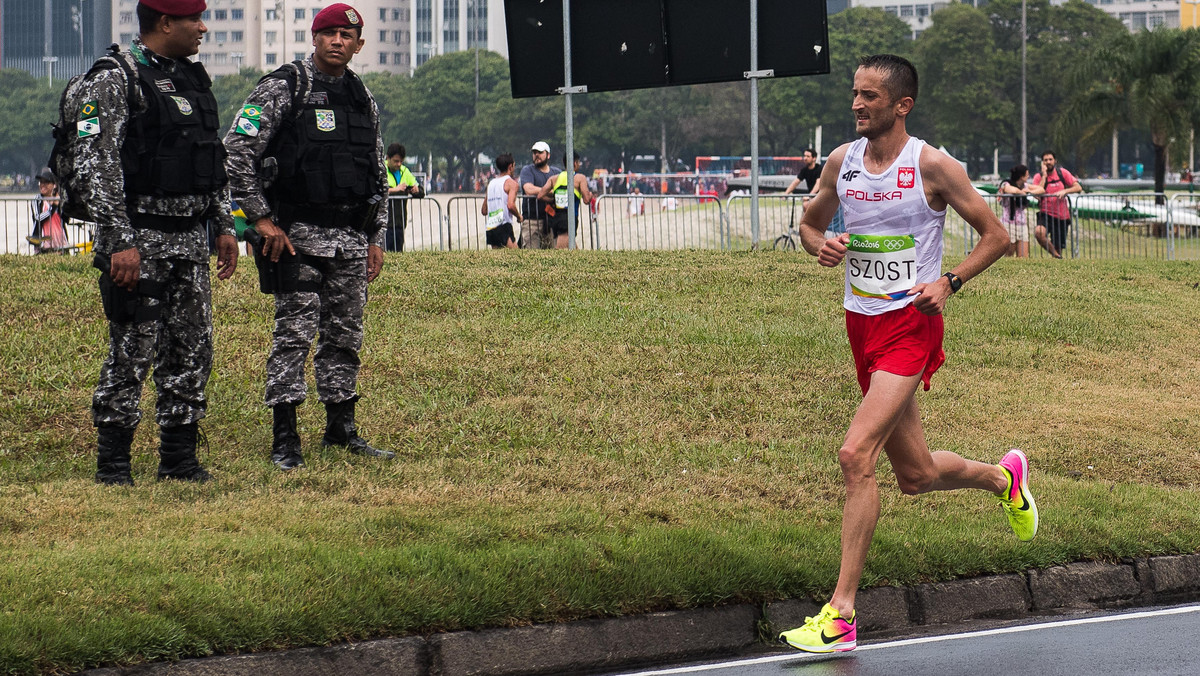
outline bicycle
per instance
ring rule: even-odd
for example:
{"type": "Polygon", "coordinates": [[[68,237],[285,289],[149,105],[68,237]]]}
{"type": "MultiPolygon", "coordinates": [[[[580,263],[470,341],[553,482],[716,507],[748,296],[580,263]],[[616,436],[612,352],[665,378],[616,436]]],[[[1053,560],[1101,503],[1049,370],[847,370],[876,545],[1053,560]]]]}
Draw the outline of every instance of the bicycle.
{"type": "Polygon", "coordinates": [[[800,237],[799,231],[796,228],[795,209],[796,203],[796,199],[791,199],[791,214],[787,232],[775,238],[772,245],[772,249],[795,251],[800,237]]]}

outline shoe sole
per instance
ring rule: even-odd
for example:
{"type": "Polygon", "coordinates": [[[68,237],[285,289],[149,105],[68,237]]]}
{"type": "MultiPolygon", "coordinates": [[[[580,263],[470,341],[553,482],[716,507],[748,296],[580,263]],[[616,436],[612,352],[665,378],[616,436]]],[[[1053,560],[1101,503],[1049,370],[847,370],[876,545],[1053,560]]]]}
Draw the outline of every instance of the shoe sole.
{"type": "Polygon", "coordinates": [[[856,649],[856,642],[836,644],[836,647],[826,646],[808,646],[797,644],[781,636],[779,639],[780,642],[790,647],[803,652],[821,654],[826,654],[838,652],[847,652],[856,649]]]}

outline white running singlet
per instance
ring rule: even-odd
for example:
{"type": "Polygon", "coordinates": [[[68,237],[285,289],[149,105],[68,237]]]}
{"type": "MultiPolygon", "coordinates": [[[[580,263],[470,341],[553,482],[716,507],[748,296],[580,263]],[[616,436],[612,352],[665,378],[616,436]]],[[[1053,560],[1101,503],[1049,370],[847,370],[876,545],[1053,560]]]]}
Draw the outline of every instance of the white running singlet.
{"type": "Polygon", "coordinates": [[[486,195],[488,213],[486,224],[486,230],[491,230],[503,224],[512,222],[512,215],[508,208],[508,196],[504,189],[505,183],[513,178],[506,175],[502,175],[491,180],[488,184],[486,195]]]}
{"type": "Polygon", "coordinates": [[[935,211],[929,207],[924,192],[919,161],[925,142],[911,136],[897,158],[887,170],[878,175],[867,172],[862,159],[869,139],[861,138],[851,144],[844,158],[837,184],[837,191],[844,214],[846,230],[851,239],[846,258],[844,309],[861,314],[877,315],[908,306],[916,297],[904,295],[916,284],[934,282],[940,277],[943,248],[942,235],[946,211],[935,211]]]}

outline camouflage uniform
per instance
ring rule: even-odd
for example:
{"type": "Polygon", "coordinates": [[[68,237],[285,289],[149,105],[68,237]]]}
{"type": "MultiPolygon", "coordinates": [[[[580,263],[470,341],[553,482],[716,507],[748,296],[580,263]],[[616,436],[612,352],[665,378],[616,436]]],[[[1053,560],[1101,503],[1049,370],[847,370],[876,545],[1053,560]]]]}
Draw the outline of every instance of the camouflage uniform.
{"type": "MultiPolygon", "coordinates": [[[[80,82],[80,98],[96,103],[99,132],[79,140],[81,161],[88,169],[78,187],[82,198],[89,203],[97,225],[94,250],[101,258],[135,247],[141,258],[139,286],[158,285],[161,298],[142,296],[139,301],[147,312],[129,321],[110,320],[110,348],[91,404],[96,427],[132,430],[140,421],[139,402],[145,378],[152,364],[157,392],[156,419],[161,428],[177,428],[194,424],[205,416],[206,401],[204,392],[212,361],[212,318],[208,244],[203,222],[210,221],[220,235],[235,235],[227,187],[208,194],[159,197],[127,194],[121,156],[132,114],[148,110],[147,94],[138,86],[134,100],[127,100],[127,77],[122,67],[100,71],[80,82]],[[195,228],[174,232],[134,226],[130,219],[148,215],[196,218],[195,228]]],[[[135,68],[147,64],[173,75],[189,61],[174,60],[154,54],[136,37],[130,49],[118,54],[135,68]]]]}
{"type": "MultiPolygon", "coordinates": [[[[344,404],[350,407],[352,420],[360,362],[358,354],[363,342],[363,313],[367,298],[367,255],[369,246],[384,247],[387,208],[377,209],[371,222],[362,227],[305,221],[303,215],[288,223],[279,221],[280,204],[273,204],[263,185],[258,169],[275,135],[293,114],[293,84],[283,78],[265,77],[245,100],[241,117],[235,121],[224,139],[229,156],[226,165],[233,197],[252,225],[265,216],[287,231],[287,236],[300,259],[299,282],[313,284],[320,290],[276,292],[273,344],[267,363],[264,403],[276,411],[277,431],[281,406],[292,411],[294,429],[294,406],[306,400],[305,364],[312,341],[317,338],[317,349],[313,359],[319,400],[328,407],[344,404]]],[[[386,195],[384,150],[379,131],[379,110],[368,90],[370,126],[374,132],[378,195],[386,195]]],[[[297,64],[307,72],[307,80],[349,87],[348,78],[357,77],[348,69],[343,77],[334,77],[318,71],[311,55],[297,64]]],[[[295,439],[295,461],[284,470],[301,464],[295,439]]]]}

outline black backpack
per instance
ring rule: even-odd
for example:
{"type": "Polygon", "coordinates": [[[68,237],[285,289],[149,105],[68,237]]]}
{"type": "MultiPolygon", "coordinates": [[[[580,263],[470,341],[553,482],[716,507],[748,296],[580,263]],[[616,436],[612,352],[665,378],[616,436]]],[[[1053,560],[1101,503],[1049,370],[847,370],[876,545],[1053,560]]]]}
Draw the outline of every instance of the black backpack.
{"type": "Polygon", "coordinates": [[[135,100],[138,77],[127,60],[120,56],[118,44],[112,44],[108,49],[109,53],[97,60],[86,73],[71,78],[60,98],[58,123],[52,125],[54,144],[47,164],[58,179],[60,194],[60,211],[64,217],[85,221],[93,221],[89,204],[84,200],[80,184],[84,170],[79,165],[78,141],[88,121],[87,112],[82,108],[88,102],[81,99],[79,91],[86,80],[99,72],[119,68],[124,70],[127,83],[126,99],[131,102],[135,100]]]}

